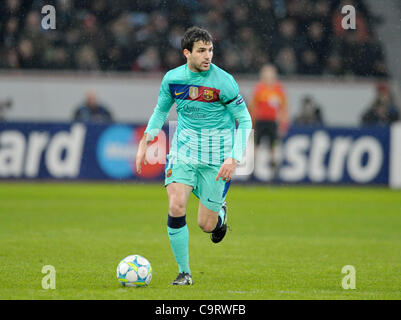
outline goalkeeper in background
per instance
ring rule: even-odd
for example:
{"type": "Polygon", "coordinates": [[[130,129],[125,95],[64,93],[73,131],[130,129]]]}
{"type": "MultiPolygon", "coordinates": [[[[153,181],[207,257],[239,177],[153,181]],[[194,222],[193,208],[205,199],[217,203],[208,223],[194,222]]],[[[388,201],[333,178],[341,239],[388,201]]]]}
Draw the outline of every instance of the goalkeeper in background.
{"type": "Polygon", "coordinates": [[[216,244],[223,239],[227,230],[227,207],[225,199],[234,171],[243,154],[247,140],[252,128],[252,122],[245,102],[241,95],[237,84],[232,76],[212,63],[213,51],[213,39],[208,31],[197,27],[191,27],[185,33],[181,42],[183,52],[187,63],[166,73],[162,81],[158,101],[139,145],[136,160],[137,171],[141,174],[141,165],[146,162],[146,152],[148,144],[155,138],[166,120],[173,103],[176,102],[177,118],[177,127],[167,159],[165,167],[165,184],[168,196],[169,208],[167,223],[167,230],[171,246],[179,271],[177,278],[171,283],[174,285],[189,285],[193,284],[189,262],[189,233],[186,221],[186,206],[191,193],[199,198],[198,225],[205,232],[211,234],[211,240],[216,244]],[[234,122],[238,121],[238,131],[234,122]]]}

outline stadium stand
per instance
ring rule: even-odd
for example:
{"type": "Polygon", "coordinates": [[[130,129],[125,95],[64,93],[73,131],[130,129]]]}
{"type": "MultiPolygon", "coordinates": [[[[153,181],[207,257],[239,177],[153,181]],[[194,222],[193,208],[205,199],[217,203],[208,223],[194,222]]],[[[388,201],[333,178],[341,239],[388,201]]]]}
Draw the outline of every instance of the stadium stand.
{"type": "Polygon", "coordinates": [[[122,0],[108,1],[104,0],[90,1],[66,0],[5,0],[0,9],[0,69],[90,70],[113,71],[164,71],[184,63],[180,48],[180,39],[186,27],[193,25],[200,25],[210,30],[215,38],[215,63],[232,73],[255,73],[264,62],[275,63],[282,75],[325,75],[340,76],[345,75],[389,77],[382,46],[374,32],[379,19],[371,13],[361,0],[347,0],[346,4],[353,4],[358,11],[356,31],[341,29],[341,7],[345,2],[340,0],[260,0],[246,1],[224,0],[215,1],[179,0],[122,0]],[[41,28],[40,8],[47,3],[57,5],[57,29],[47,32],[41,28]]]}

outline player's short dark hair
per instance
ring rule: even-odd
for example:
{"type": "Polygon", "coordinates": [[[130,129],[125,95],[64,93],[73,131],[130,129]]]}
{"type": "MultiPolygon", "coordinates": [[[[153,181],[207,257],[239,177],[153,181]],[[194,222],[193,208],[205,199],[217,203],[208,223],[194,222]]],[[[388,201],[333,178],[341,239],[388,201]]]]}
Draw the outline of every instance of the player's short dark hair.
{"type": "Polygon", "coordinates": [[[186,30],[186,31],[181,41],[181,44],[182,50],[186,49],[192,52],[193,47],[195,42],[200,41],[202,41],[206,43],[210,43],[213,42],[213,38],[207,30],[194,26],[186,30]]]}

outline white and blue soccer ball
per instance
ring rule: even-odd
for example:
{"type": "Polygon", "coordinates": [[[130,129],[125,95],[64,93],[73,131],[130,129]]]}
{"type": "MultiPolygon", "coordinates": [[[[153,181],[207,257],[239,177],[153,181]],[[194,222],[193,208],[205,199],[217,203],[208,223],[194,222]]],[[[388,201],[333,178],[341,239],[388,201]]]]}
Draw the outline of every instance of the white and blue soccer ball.
{"type": "Polygon", "coordinates": [[[130,255],[121,260],[117,267],[117,278],[120,283],[125,287],[140,287],[147,286],[150,282],[152,278],[152,268],[150,262],[145,258],[139,255],[130,255]]]}

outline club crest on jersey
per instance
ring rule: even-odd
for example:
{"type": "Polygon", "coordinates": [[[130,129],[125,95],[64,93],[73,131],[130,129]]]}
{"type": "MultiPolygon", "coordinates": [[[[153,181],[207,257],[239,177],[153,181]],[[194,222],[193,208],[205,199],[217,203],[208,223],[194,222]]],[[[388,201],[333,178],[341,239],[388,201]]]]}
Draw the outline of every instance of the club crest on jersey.
{"type": "Polygon", "coordinates": [[[172,169],[168,169],[166,173],[166,177],[170,177],[172,174],[172,169]]]}
{"type": "Polygon", "coordinates": [[[214,94],[213,90],[208,89],[204,89],[202,96],[206,101],[209,101],[213,99],[214,98],[214,94]]]}
{"type": "Polygon", "coordinates": [[[190,86],[189,89],[189,97],[194,100],[198,98],[199,93],[199,89],[198,87],[190,86]]]}

